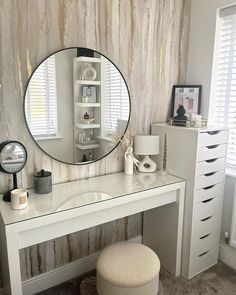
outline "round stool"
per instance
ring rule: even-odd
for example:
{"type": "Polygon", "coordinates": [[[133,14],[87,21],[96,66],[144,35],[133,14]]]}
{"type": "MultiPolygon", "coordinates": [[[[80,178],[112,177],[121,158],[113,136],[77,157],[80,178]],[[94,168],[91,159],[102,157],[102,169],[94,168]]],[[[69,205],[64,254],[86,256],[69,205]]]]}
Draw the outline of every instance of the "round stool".
{"type": "Polygon", "coordinates": [[[148,247],[142,244],[122,242],[110,246],[101,251],[97,263],[97,290],[99,295],[157,295],[158,292],[159,280],[160,262],[158,256],[148,247]]]}

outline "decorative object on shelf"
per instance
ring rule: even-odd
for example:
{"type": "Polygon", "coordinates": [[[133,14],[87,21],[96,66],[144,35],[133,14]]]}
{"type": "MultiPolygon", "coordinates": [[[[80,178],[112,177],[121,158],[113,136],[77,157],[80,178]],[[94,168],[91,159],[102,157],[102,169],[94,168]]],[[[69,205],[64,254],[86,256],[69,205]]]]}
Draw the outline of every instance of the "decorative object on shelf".
{"type": "Polygon", "coordinates": [[[88,161],[86,155],[87,154],[83,154],[82,162],[87,162],[88,161]]]}
{"type": "Polygon", "coordinates": [[[93,160],[93,156],[91,152],[89,152],[89,157],[88,155],[89,161],[91,161],[93,160]]]}
{"type": "Polygon", "coordinates": [[[88,103],[88,96],[84,95],[82,97],[82,102],[84,103],[88,103]]]}
{"type": "Polygon", "coordinates": [[[25,189],[15,189],[11,191],[11,208],[14,210],[21,210],[27,208],[28,204],[28,191],[25,189]]]}
{"type": "Polygon", "coordinates": [[[80,56],[90,57],[94,57],[94,50],[87,48],[82,47],[78,47],[77,50],[77,54],[78,58],[80,56]]]}
{"type": "Polygon", "coordinates": [[[201,128],[201,122],[202,118],[201,115],[195,115],[195,127],[197,128],[201,128]]]}
{"type": "Polygon", "coordinates": [[[202,90],[202,86],[200,85],[174,85],[172,91],[172,108],[171,112],[173,117],[175,115],[180,105],[182,105],[186,111],[186,116],[188,116],[192,113],[196,114],[200,114],[201,94],[202,90]]]}
{"type": "Polygon", "coordinates": [[[86,120],[89,119],[89,114],[86,112],[84,115],[84,119],[86,120]]]}
{"type": "Polygon", "coordinates": [[[134,152],[135,154],[144,156],[142,161],[138,164],[138,171],[147,173],[150,172],[155,172],[157,166],[155,162],[150,158],[150,155],[155,155],[159,154],[159,136],[151,135],[136,135],[134,139],[134,152]]]}
{"type": "Polygon", "coordinates": [[[83,70],[82,74],[85,80],[94,81],[96,79],[97,73],[94,67],[90,64],[88,64],[88,66],[83,70]]]}
{"type": "MultiPolygon", "coordinates": [[[[129,130],[128,130],[121,139],[119,139],[120,142],[122,147],[125,151],[124,158],[124,173],[127,175],[131,175],[133,174],[134,166],[137,167],[139,163],[139,159],[138,161],[134,156],[133,149],[133,132],[132,132],[129,130]]],[[[112,140],[111,146],[118,140],[116,139],[121,137],[119,133],[114,133],[111,138],[112,140]]]]}
{"type": "Polygon", "coordinates": [[[90,124],[94,122],[95,118],[90,118],[86,119],[82,119],[82,123],[90,124]]]}
{"type": "Polygon", "coordinates": [[[87,102],[92,103],[96,103],[96,86],[83,86],[83,96],[85,96],[89,99],[88,100],[87,102]]]}
{"type": "Polygon", "coordinates": [[[184,105],[179,105],[178,109],[177,110],[177,116],[175,116],[173,121],[175,125],[181,126],[185,126],[186,124],[187,117],[185,115],[186,111],[183,106],[184,105]]]}
{"type": "MultiPolygon", "coordinates": [[[[13,176],[13,189],[17,189],[17,173],[21,171],[24,167],[27,161],[27,153],[26,149],[23,144],[17,141],[6,141],[0,144],[0,171],[5,173],[12,174],[13,176]]],[[[11,202],[11,193],[12,189],[3,194],[3,200],[7,202],[11,202]]]]}
{"type": "Polygon", "coordinates": [[[163,155],[162,169],[160,172],[159,170],[159,174],[163,176],[168,175],[169,173],[167,169],[167,135],[165,132],[164,139],[163,155]]]}
{"type": "Polygon", "coordinates": [[[41,171],[34,174],[34,192],[38,194],[43,194],[50,193],[52,190],[52,179],[51,175],[52,175],[50,171],[46,171],[42,169],[41,171]]]}

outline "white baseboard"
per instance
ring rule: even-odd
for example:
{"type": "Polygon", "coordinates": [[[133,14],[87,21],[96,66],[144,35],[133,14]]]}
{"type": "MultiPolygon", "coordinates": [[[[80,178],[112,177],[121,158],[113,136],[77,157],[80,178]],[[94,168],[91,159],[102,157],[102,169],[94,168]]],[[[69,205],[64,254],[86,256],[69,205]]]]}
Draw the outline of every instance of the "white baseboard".
{"type": "Polygon", "coordinates": [[[236,270],[236,249],[224,243],[222,243],[220,244],[219,255],[219,260],[221,261],[235,270],[236,270]]]}
{"type": "MultiPolygon", "coordinates": [[[[81,275],[92,270],[96,268],[96,261],[99,253],[96,253],[78,260],[48,272],[38,276],[34,277],[22,282],[23,292],[24,295],[31,295],[42,291],[57,285],[81,275]]],[[[128,241],[131,242],[142,243],[142,236],[138,236],[128,241]]]]}

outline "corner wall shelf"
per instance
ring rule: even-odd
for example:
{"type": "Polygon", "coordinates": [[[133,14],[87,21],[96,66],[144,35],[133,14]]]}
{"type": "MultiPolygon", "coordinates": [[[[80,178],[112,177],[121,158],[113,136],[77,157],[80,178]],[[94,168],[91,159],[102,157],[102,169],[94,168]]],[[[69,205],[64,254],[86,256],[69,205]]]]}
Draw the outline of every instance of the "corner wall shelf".
{"type": "Polygon", "coordinates": [[[101,85],[101,82],[100,81],[96,81],[95,79],[95,81],[89,80],[76,80],[75,83],[81,85],[101,85]]]}
{"type": "Polygon", "coordinates": [[[85,145],[77,144],[76,147],[82,150],[95,149],[100,147],[100,144],[91,144],[85,145]]]}
{"type": "Polygon", "coordinates": [[[88,57],[84,56],[81,56],[73,59],[77,62],[81,62],[94,63],[101,63],[101,58],[88,57]]]}
{"type": "Polygon", "coordinates": [[[76,106],[79,107],[99,107],[102,105],[99,103],[87,103],[80,102],[76,103],[76,106]]]}
{"type": "Polygon", "coordinates": [[[93,129],[100,128],[100,124],[94,123],[89,124],[81,123],[77,123],[76,126],[77,128],[82,129],[93,129]]]}

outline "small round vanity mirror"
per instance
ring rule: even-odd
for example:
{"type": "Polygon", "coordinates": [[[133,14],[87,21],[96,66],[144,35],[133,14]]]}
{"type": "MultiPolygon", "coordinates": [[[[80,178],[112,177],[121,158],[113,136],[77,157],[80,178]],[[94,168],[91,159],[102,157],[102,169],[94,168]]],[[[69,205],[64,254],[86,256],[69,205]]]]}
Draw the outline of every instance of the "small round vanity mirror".
{"type": "MultiPolygon", "coordinates": [[[[24,146],[20,142],[16,141],[7,141],[0,144],[0,171],[5,172],[3,173],[13,174],[13,181],[14,189],[18,188],[17,187],[17,180],[16,173],[20,172],[24,167],[26,163],[27,159],[27,152],[24,146]]],[[[10,202],[10,191],[9,191],[4,194],[3,199],[5,201],[10,202]]]]}
{"type": "Polygon", "coordinates": [[[34,71],[29,80],[25,93],[24,105],[25,117],[28,128],[34,140],[41,149],[50,156],[57,160],[71,164],[87,164],[91,162],[99,160],[107,155],[118,145],[126,130],[129,122],[130,114],[130,96],[126,81],[117,67],[106,57],[100,53],[86,48],[76,48],[64,49],[53,54],[46,58],[34,71]]]}

